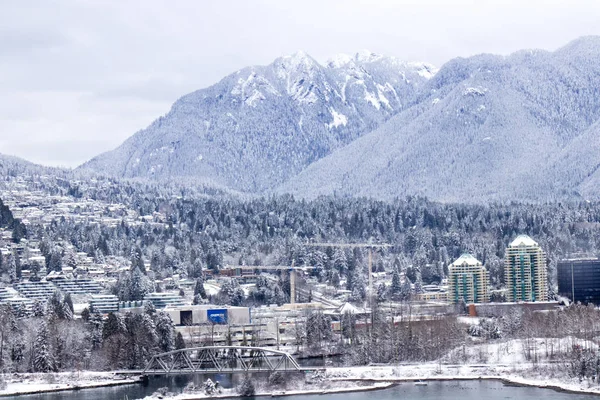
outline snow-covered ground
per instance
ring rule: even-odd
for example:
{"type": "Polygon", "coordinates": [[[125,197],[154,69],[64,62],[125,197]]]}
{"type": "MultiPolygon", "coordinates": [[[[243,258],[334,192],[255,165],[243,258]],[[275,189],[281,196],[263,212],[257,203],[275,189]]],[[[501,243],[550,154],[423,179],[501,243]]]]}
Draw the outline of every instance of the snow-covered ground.
{"type": "MultiPolygon", "coordinates": [[[[500,380],[520,385],[556,389],[581,393],[600,394],[600,386],[592,381],[568,378],[553,365],[540,365],[522,364],[507,366],[497,366],[476,364],[460,365],[441,365],[436,362],[417,365],[378,366],[327,368],[324,381],[318,385],[311,387],[304,386],[295,390],[257,389],[256,396],[339,393],[347,392],[385,389],[397,383],[402,382],[436,380],[500,380]]],[[[222,393],[210,396],[201,392],[193,393],[186,393],[170,396],[148,396],[143,400],[150,400],[160,398],[176,400],[187,400],[202,399],[212,397],[237,397],[236,389],[223,389],[222,393]]]]}
{"type": "MultiPolygon", "coordinates": [[[[359,381],[351,382],[346,381],[342,382],[330,381],[322,387],[287,390],[274,389],[270,390],[266,389],[261,390],[257,390],[255,396],[285,396],[314,394],[318,395],[336,393],[376,390],[384,389],[393,386],[392,382],[377,382],[365,384],[359,381]]],[[[156,394],[151,396],[146,397],[142,400],[168,399],[173,400],[192,400],[210,398],[226,398],[239,396],[235,389],[223,389],[221,393],[208,395],[201,392],[193,393],[186,393],[169,396],[160,395],[156,394]]]]}
{"type": "Polygon", "coordinates": [[[522,385],[558,389],[575,392],[600,394],[600,384],[591,380],[581,380],[569,377],[555,365],[549,364],[534,365],[530,364],[509,365],[484,365],[478,364],[456,365],[441,365],[437,363],[426,363],[428,364],[375,367],[327,368],[327,378],[336,381],[361,380],[373,382],[383,382],[387,383],[394,382],[440,380],[491,379],[501,380],[522,385]]]}
{"type": "Polygon", "coordinates": [[[7,388],[0,390],[0,396],[19,394],[30,394],[35,393],[98,387],[135,383],[139,379],[130,379],[119,376],[109,372],[102,372],[83,371],[79,372],[49,373],[50,374],[36,373],[1,374],[7,388]]]}
{"type": "Polygon", "coordinates": [[[593,342],[584,340],[569,336],[562,338],[544,338],[518,339],[473,345],[463,346],[459,346],[442,358],[442,363],[481,363],[493,365],[494,364],[514,364],[531,363],[532,361],[541,362],[551,361],[562,355],[566,352],[570,352],[575,345],[585,349],[594,350],[598,350],[598,345],[593,342]]]}
{"type": "MultiPolygon", "coordinates": [[[[322,372],[315,374],[316,379],[310,379],[308,383],[302,380],[288,386],[286,390],[269,388],[264,384],[256,383],[257,395],[286,394],[317,394],[352,391],[382,389],[398,382],[424,380],[499,379],[517,384],[541,387],[547,387],[576,392],[600,394],[600,384],[590,379],[572,378],[564,369],[565,361],[556,362],[556,358],[576,346],[596,351],[599,347],[592,342],[570,337],[557,339],[545,338],[512,340],[458,347],[436,362],[378,366],[344,367],[328,368],[322,372]]],[[[134,383],[138,379],[127,379],[108,372],[73,372],[69,373],[39,374],[6,374],[2,376],[8,387],[0,391],[0,395],[20,394],[134,383]]],[[[189,400],[209,397],[199,391],[164,397],[176,400],[189,400]]],[[[220,394],[212,397],[237,397],[235,389],[222,389],[220,394]]]]}
{"type": "MultiPolygon", "coordinates": [[[[519,339],[458,347],[437,362],[404,364],[391,366],[373,366],[328,368],[322,374],[319,382],[308,385],[301,382],[292,390],[283,391],[257,387],[257,395],[306,394],[317,394],[352,391],[382,389],[399,382],[435,380],[454,380],[487,379],[501,380],[515,384],[556,389],[575,392],[600,394],[600,385],[592,380],[573,378],[564,370],[564,362],[556,362],[556,358],[576,346],[593,350],[599,348],[594,343],[571,337],[554,338],[519,339]]],[[[210,397],[201,392],[180,394],[173,397],[162,397],[177,400],[189,400],[210,397]]],[[[224,389],[217,397],[231,397],[237,395],[234,389],[224,389]]],[[[150,396],[147,400],[155,398],[150,396]]]]}

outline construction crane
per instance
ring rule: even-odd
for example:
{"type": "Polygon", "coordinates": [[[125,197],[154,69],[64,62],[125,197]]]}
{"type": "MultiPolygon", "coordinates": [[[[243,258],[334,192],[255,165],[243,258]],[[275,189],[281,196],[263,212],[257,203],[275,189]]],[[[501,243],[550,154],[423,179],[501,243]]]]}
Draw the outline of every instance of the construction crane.
{"type": "Polygon", "coordinates": [[[387,248],[393,246],[389,244],[382,244],[360,243],[307,243],[304,245],[311,247],[328,247],[351,248],[368,248],[368,280],[369,296],[373,296],[373,292],[372,261],[372,249],[377,248],[387,248]]]}
{"type": "Polygon", "coordinates": [[[278,265],[264,266],[235,266],[227,265],[222,269],[241,270],[263,270],[284,271],[288,271],[290,276],[290,303],[295,305],[296,293],[296,272],[300,270],[300,271],[311,270],[315,268],[310,266],[296,267],[294,265],[295,263],[293,259],[291,266],[278,265]]]}

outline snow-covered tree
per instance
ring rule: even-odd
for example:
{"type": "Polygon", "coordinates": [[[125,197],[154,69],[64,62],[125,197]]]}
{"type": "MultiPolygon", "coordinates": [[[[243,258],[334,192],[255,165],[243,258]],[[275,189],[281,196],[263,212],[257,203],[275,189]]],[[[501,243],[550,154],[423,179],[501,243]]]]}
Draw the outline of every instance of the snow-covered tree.
{"type": "Polygon", "coordinates": [[[178,331],[176,334],[175,339],[175,344],[174,342],[175,348],[176,350],[186,348],[186,345],[183,337],[181,333],[181,332],[178,331]]]}
{"type": "Polygon", "coordinates": [[[174,334],[175,328],[170,316],[164,312],[160,312],[156,314],[155,320],[156,328],[156,333],[158,337],[158,346],[162,352],[167,352],[173,350],[175,347],[175,338],[174,334]]]}
{"type": "Polygon", "coordinates": [[[56,368],[55,363],[49,343],[49,333],[47,323],[43,321],[36,335],[33,345],[33,368],[35,372],[48,372],[55,371],[56,368]]]}
{"type": "Polygon", "coordinates": [[[252,397],[255,395],[256,391],[253,383],[252,380],[248,374],[246,374],[241,382],[238,386],[237,389],[237,393],[242,397],[252,397]]]}

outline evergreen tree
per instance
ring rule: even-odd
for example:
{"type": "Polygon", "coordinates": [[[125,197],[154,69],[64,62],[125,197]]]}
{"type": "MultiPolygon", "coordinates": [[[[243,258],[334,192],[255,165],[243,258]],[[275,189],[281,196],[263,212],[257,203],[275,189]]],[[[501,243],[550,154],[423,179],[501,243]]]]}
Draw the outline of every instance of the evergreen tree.
{"type": "Polygon", "coordinates": [[[331,282],[330,280],[331,285],[335,288],[339,288],[340,286],[340,276],[338,272],[339,271],[333,271],[331,277],[331,282]]]}
{"type": "Polygon", "coordinates": [[[232,278],[222,284],[221,289],[219,293],[218,298],[221,304],[229,304],[234,306],[238,306],[242,305],[245,297],[243,289],[240,286],[236,279],[232,278]]]}
{"type": "Polygon", "coordinates": [[[10,338],[12,331],[13,326],[15,323],[15,315],[13,314],[12,307],[8,304],[0,304],[0,368],[4,369],[4,360],[6,355],[5,348],[10,338]]]}
{"type": "Polygon", "coordinates": [[[331,318],[325,315],[321,312],[310,312],[307,317],[305,327],[305,336],[307,345],[312,349],[317,350],[321,350],[323,346],[331,340],[333,334],[331,326],[331,318]]]}
{"type": "Polygon", "coordinates": [[[103,339],[106,339],[114,335],[125,332],[125,327],[123,322],[120,317],[115,314],[110,312],[104,322],[103,329],[103,339]]]}
{"type": "Polygon", "coordinates": [[[78,267],[77,266],[77,261],[75,252],[71,249],[69,249],[64,251],[64,254],[62,258],[62,266],[74,268],[78,267]]]}
{"type": "Polygon", "coordinates": [[[401,280],[400,278],[400,274],[397,266],[395,262],[393,267],[392,274],[392,280],[391,284],[390,291],[392,298],[397,299],[401,296],[402,288],[401,280]]]}
{"type": "Polygon", "coordinates": [[[150,281],[147,276],[143,274],[141,270],[137,266],[133,268],[130,274],[129,285],[128,289],[129,295],[128,300],[133,301],[138,301],[143,300],[146,294],[150,293],[152,290],[152,285],[150,281]]]}
{"type": "Polygon", "coordinates": [[[187,348],[183,337],[181,333],[182,332],[177,332],[175,339],[175,350],[187,348]]]}
{"type": "Polygon", "coordinates": [[[388,294],[388,290],[385,284],[386,283],[382,283],[378,286],[377,291],[377,302],[382,302],[386,301],[388,294]]]}
{"type": "Polygon", "coordinates": [[[63,310],[63,315],[64,319],[71,320],[73,320],[74,316],[74,309],[72,299],[70,293],[67,293],[64,297],[62,306],[63,310]]]}
{"type": "Polygon", "coordinates": [[[90,311],[88,307],[86,307],[82,310],[81,315],[83,321],[88,322],[90,318],[90,311]]]}
{"type": "Polygon", "coordinates": [[[340,275],[344,275],[347,273],[348,269],[348,263],[345,251],[341,248],[336,248],[333,255],[333,265],[340,275]]]}
{"type": "Polygon", "coordinates": [[[194,289],[194,296],[195,296],[199,295],[201,299],[206,299],[207,297],[206,292],[204,286],[204,280],[203,275],[201,275],[197,277],[194,289]]]}
{"type": "Polygon", "coordinates": [[[144,313],[150,315],[150,316],[154,316],[156,314],[157,310],[152,301],[146,301],[144,305],[144,313]]]}
{"type": "Polygon", "coordinates": [[[35,300],[33,304],[33,316],[36,317],[41,317],[45,316],[46,312],[46,308],[45,303],[40,300],[35,300]]]}
{"type": "Polygon", "coordinates": [[[422,281],[420,272],[417,272],[416,276],[416,280],[414,286],[414,290],[416,294],[424,293],[423,292],[423,281],[422,281]]]}
{"type": "Polygon", "coordinates": [[[9,253],[4,261],[3,270],[2,276],[6,276],[6,281],[10,283],[15,281],[17,277],[17,270],[16,259],[15,254],[9,253]]]}
{"type": "Polygon", "coordinates": [[[35,338],[33,345],[33,368],[35,372],[51,372],[56,370],[55,363],[49,343],[49,333],[47,323],[43,321],[35,338]]]}
{"type": "Polygon", "coordinates": [[[97,350],[101,348],[103,341],[103,323],[102,316],[98,314],[90,314],[89,318],[88,323],[90,333],[90,337],[89,335],[92,350],[97,350]]]}
{"type": "Polygon", "coordinates": [[[410,300],[411,295],[412,291],[412,288],[409,280],[405,276],[405,278],[402,284],[400,294],[400,300],[410,300]]]}
{"type": "Polygon", "coordinates": [[[50,318],[61,319],[65,319],[65,309],[63,303],[62,294],[57,290],[55,290],[48,300],[46,306],[46,310],[50,318]]]}
{"type": "Polygon", "coordinates": [[[62,250],[59,246],[55,246],[53,249],[47,262],[47,268],[48,272],[55,271],[59,272],[62,271],[62,250]]]}
{"type": "Polygon", "coordinates": [[[138,269],[141,273],[145,274],[146,273],[146,269],[143,260],[142,252],[140,248],[136,246],[136,247],[132,249],[131,260],[131,270],[134,271],[132,270],[138,269]]]}
{"type": "Polygon", "coordinates": [[[358,303],[364,301],[367,295],[366,290],[364,278],[359,268],[356,268],[352,277],[351,291],[350,300],[358,303]]]}
{"type": "Polygon", "coordinates": [[[161,312],[156,314],[156,333],[158,337],[158,343],[159,349],[163,352],[167,352],[173,350],[175,346],[175,339],[174,334],[175,328],[170,316],[165,313],[161,312]]]}

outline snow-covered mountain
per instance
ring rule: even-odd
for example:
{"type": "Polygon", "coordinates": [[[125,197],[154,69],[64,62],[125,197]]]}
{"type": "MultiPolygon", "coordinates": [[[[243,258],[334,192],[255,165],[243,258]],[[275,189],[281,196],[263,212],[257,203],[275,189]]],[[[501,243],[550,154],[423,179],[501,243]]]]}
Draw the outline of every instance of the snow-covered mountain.
{"type": "Polygon", "coordinates": [[[0,177],[14,177],[26,175],[48,175],[61,177],[69,173],[69,170],[61,168],[44,166],[37,164],[31,162],[15,156],[0,153],[0,177]]]}
{"type": "Polygon", "coordinates": [[[311,165],[297,176],[282,185],[278,190],[308,197],[334,193],[343,196],[369,196],[381,198],[403,197],[408,194],[421,194],[437,200],[464,202],[496,200],[543,200],[568,196],[598,196],[600,190],[600,37],[583,37],[554,52],[538,51],[521,51],[508,56],[481,55],[465,59],[458,58],[446,63],[434,77],[419,88],[414,104],[374,130],[311,165]]]}
{"type": "Polygon", "coordinates": [[[408,63],[364,51],[353,56],[339,55],[322,66],[303,51],[293,55],[279,58],[267,66],[248,67],[226,77],[218,83],[180,98],[168,113],[131,137],[115,150],[100,155],[79,167],[121,177],[137,177],[159,179],[182,179],[208,183],[241,191],[260,193],[284,183],[313,163],[376,128],[393,116],[411,105],[420,89],[436,72],[436,68],[424,63],[408,63]]]}

